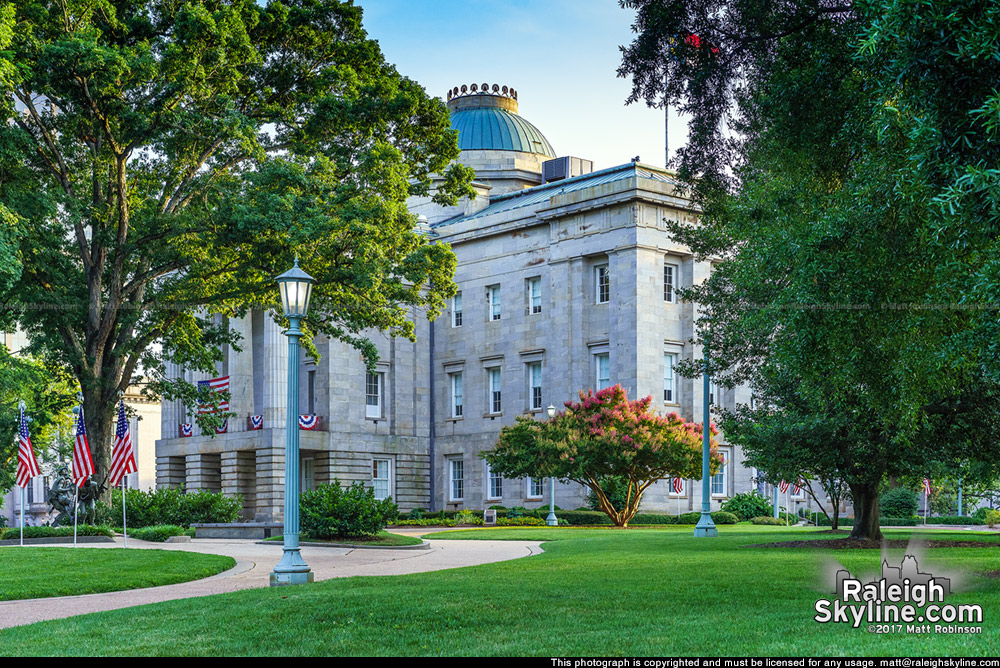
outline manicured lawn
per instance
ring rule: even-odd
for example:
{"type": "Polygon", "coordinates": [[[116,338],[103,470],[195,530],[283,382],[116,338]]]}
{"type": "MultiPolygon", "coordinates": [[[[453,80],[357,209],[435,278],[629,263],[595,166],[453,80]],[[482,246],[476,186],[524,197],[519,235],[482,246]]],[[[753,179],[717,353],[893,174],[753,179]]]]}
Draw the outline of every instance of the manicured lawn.
{"type": "MultiPolygon", "coordinates": [[[[366,545],[377,546],[395,546],[418,545],[423,541],[418,537],[396,534],[385,531],[381,531],[373,538],[369,539],[357,538],[341,538],[326,540],[315,539],[303,536],[300,540],[303,544],[306,543],[317,542],[335,544],[366,545]]],[[[283,542],[283,536],[275,536],[264,540],[270,542],[283,542]]]]}
{"type": "MultiPolygon", "coordinates": [[[[877,571],[882,558],[878,550],[851,551],[747,548],[752,543],[824,537],[812,530],[742,525],[721,527],[718,539],[694,539],[689,527],[659,529],[509,528],[434,534],[432,538],[520,539],[549,540],[542,555],[482,566],[403,576],[337,579],[297,587],[253,590],[54,621],[0,632],[0,652],[121,655],[612,655],[651,656],[732,654],[793,656],[808,655],[996,655],[1000,646],[1000,581],[980,574],[1000,569],[1000,537],[968,531],[936,533],[932,537],[983,541],[985,547],[928,549],[920,563],[921,571],[935,573],[935,567],[964,575],[963,590],[945,602],[983,605],[983,635],[872,635],[866,629],[813,622],[815,600],[824,594],[821,575],[825,563],[834,558],[855,573],[877,571]]],[[[909,530],[887,531],[893,538],[907,537],[909,530]]],[[[901,550],[888,555],[899,560],[901,550]]]]}
{"type": "Polygon", "coordinates": [[[236,562],[230,557],[175,551],[113,548],[31,547],[10,546],[0,548],[0,600],[16,600],[117,591],[185,582],[210,576],[231,568],[236,562]]]}

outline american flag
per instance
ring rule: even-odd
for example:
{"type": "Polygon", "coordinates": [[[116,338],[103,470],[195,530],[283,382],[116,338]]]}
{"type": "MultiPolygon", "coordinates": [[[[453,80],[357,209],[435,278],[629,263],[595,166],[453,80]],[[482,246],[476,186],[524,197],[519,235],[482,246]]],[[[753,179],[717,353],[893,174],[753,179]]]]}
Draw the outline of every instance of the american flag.
{"type": "Polygon", "coordinates": [[[800,477],[796,482],[793,489],[793,495],[798,495],[801,493],[804,483],[800,477]]]}
{"type": "Polygon", "coordinates": [[[783,480],[782,480],[779,485],[779,490],[781,493],[785,493],[788,489],[789,485],[789,483],[783,480]]]}
{"type": "Polygon", "coordinates": [[[81,405],[78,415],[76,435],[72,463],[72,473],[73,479],[78,487],[84,483],[88,477],[94,474],[94,469],[88,442],[83,409],[81,405]]]}
{"type": "Polygon", "coordinates": [[[931,483],[929,479],[925,478],[923,481],[923,490],[925,495],[931,495],[931,483]]]}
{"type": "MultiPolygon", "coordinates": [[[[229,376],[222,377],[208,380],[198,381],[198,389],[207,388],[214,392],[229,392],[229,376]]],[[[201,403],[198,409],[198,414],[205,414],[215,412],[209,404],[201,403]]],[[[229,405],[227,399],[220,399],[218,406],[218,410],[222,412],[229,412],[229,405]]]]}
{"type": "Polygon", "coordinates": [[[672,486],[674,493],[679,494],[683,492],[683,479],[679,478],[674,478],[673,481],[672,486]]]}
{"type": "Polygon", "coordinates": [[[110,483],[112,487],[117,486],[124,475],[137,471],[133,445],[129,425],[126,416],[123,401],[120,402],[118,418],[112,452],[112,459],[110,473],[110,483]]]}
{"type": "Polygon", "coordinates": [[[22,488],[26,487],[33,477],[40,475],[40,469],[34,454],[27,426],[23,407],[20,410],[20,426],[18,432],[18,440],[19,444],[18,457],[18,464],[16,478],[16,484],[22,488]]]}

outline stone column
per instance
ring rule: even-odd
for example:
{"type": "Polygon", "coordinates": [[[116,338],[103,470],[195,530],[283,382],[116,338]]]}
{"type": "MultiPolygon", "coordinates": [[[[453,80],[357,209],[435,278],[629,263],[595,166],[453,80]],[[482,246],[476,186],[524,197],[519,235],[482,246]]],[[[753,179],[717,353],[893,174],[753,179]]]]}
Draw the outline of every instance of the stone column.
{"type": "Polygon", "coordinates": [[[285,424],[286,416],[288,361],[288,343],[282,329],[269,315],[265,314],[264,323],[264,404],[263,414],[265,429],[279,429],[285,424]]]}
{"type": "Polygon", "coordinates": [[[156,489],[180,488],[184,483],[185,479],[185,458],[176,456],[156,456],[156,489]]]}
{"type": "Polygon", "coordinates": [[[240,352],[230,347],[228,370],[230,378],[230,411],[237,414],[229,419],[228,432],[241,432],[247,429],[246,422],[247,416],[254,414],[253,377],[252,316],[249,314],[242,318],[232,318],[229,322],[230,329],[239,333],[244,344],[240,352]]]}
{"type": "Polygon", "coordinates": [[[263,445],[256,452],[256,504],[255,521],[268,522],[282,522],[284,509],[284,470],[285,462],[284,429],[271,429],[272,443],[263,445]]]}
{"type": "Polygon", "coordinates": [[[204,491],[217,492],[221,491],[221,462],[219,454],[199,454],[187,454],[185,465],[185,492],[191,492],[204,491]]]}

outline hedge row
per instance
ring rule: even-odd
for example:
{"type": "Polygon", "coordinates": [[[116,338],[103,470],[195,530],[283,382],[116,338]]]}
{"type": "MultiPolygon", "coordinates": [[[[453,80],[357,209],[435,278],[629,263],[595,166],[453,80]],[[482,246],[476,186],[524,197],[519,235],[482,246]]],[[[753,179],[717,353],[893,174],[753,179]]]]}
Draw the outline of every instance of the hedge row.
{"type": "MultiPolygon", "coordinates": [[[[880,526],[886,527],[899,526],[916,526],[923,523],[923,518],[917,518],[913,517],[907,518],[896,518],[880,517],[880,526]]],[[[838,522],[838,526],[854,526],[854,517],[841,517],[838,522]]],[[[822,515],[817,518],[817,526],[831,526],[830,520],[822,515]]],[[[940,519],[947,519],[949,518],[929,518],[929,523],[949,523],[947,522],[936,522],[940,519]],[[936,521],[930,522],[931,519],[936,521]]],[[[963,518],[967,520],[973,518],[963,518]]],[[[976,522],[968,522],[971,524],[976,522]]]]}
{"type": "Polygon", "coordinates": [[[136,539],[151,542],[164,542],[169,538],[177,536],[188,535],[191,530],[175,525],[158,525],[133,529],[129,529],[128,535],[136,539]]]}
{"type": "MultiPolygon", "coordinates": [[[[603,512],[583,510],[555,512],[561,524],[572,526],[613,526],[611,519],[603,512]]],[[[701,515],[700,511],[678,515],[647,513],[639,513],[628,523],[633,526],[644,525],[656,525],[697,524],[701,515]]],[[[420,518],[411,518],[405,515],[392,524],[399,526],[432,526],[437,525],[454,526],[454,518],[458,511],[440,511],[433,513],[422,513],[420,518]]],[[[497,510],[498,526],[537,526],[544,525],[544,521],[548,514],[548,509],[523,510],[523,518],[511,518],[505,517],[510,511],[497,510]],[[514,524],[519,519],[524,522],[514,524]]],[[[710,514],[716,524],[735,524],[739,519],[733,514],[725,511],[717,511],[710,514]]],[[[475,511],[476,525],[482,522],[482,511],[475,511]]]]}
{"type": "MultiPolygon", "coordinates": [[[[74,527],[25,526],[23,537],[28,538],[72,537],[74,533],[74,527]]],[[[109,526],[77,525],[76,536],[101,536],[114,537],[114,532],[109,526]]],[[[21,536],[19,527],[0,529],[0,540],[8,540],[17,539],[21,536]]]]}

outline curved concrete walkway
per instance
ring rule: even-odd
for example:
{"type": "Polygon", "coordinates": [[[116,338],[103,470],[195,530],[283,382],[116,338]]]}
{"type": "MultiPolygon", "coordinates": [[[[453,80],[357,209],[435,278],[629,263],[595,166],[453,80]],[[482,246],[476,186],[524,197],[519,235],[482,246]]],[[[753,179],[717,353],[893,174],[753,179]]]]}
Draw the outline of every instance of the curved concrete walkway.
{"type": "MultiPolygon", "coordinates": [[[[128,549],[156,549],[189,551],[230,556],[236,560],[235,567],[221,574],[191,582],[109,593],[0,602],[0,629],[32,623],[183,598],[189,598],[269,586],[269,574],[282,555],[281,542],[263,545],[251,540],[221,539],[195,539],[188,543],[152,543],[129,538],[128,549]]],[[[538,541],[514,541],[430,540],[431,548],[418,550],[388,550],[372,548],[301,547],[301,553],[313,571],[317,581],[340,577],[371,575],[400,575],[491,563],[539,554],[542,550],[538,541]]],[[[123,547],[123,538],[117,537],[115,543],[87,544],[86,549],[123,547]]]]}

